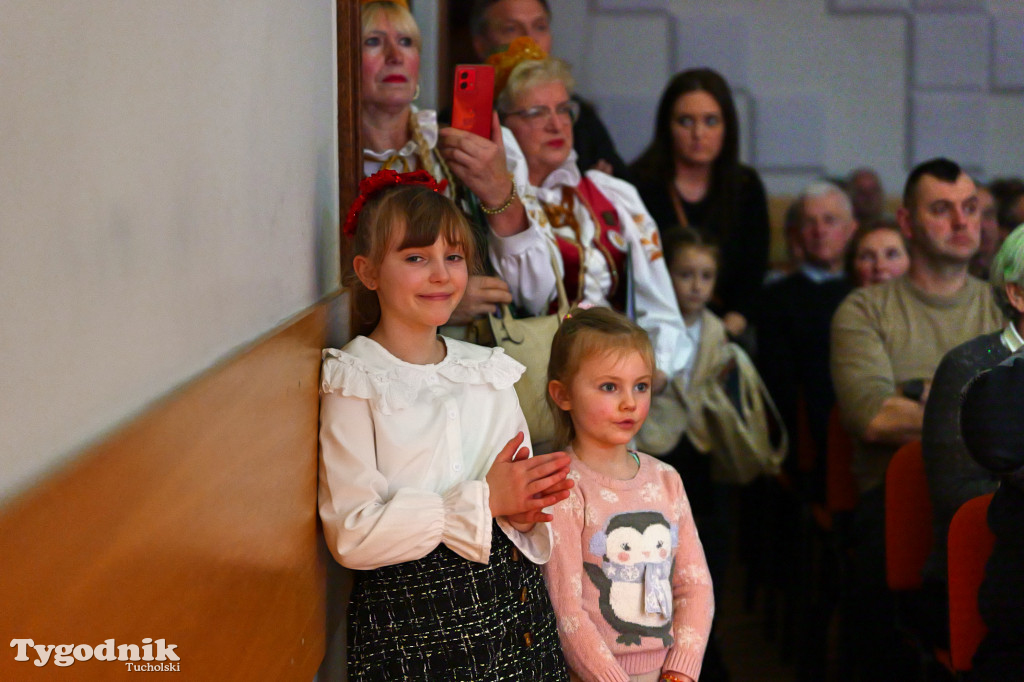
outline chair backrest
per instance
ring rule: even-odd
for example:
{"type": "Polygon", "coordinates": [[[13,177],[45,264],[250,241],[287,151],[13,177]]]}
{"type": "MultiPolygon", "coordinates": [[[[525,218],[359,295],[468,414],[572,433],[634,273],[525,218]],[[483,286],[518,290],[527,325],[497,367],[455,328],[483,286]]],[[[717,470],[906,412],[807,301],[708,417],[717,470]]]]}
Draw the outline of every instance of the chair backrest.
{"type": "Polygon", "coordinates": [[[802,389],[798,395],[796,415],[796,434],[793,434],[797,465],[798,470],[805,473],[814,471],[817,459],[816,446],[812,436],[805,398],[802,389]]]}
{"type": "Polygon", "coordinates": [[[920,441],[914,441],[901,446],[891,459],[886,472],[885,507],[885,543],[887,583],[891,590],[909,590],[920,589],[922,582],[922,570],[933,544],[932,506],[929,494],[920,441]]]}
{"type": "Polygon", "coordinates": [[[829,416],[827,440],[826,483],[826,501],[828,509],[833,512],[852,511],[856,506],[859,497],[858,490],[852,471],[853,441],[841,422],[838,406],[833,406],[829,416]]]}
{"type": "Polygon", "coordinates": [[[994,494],[987,494],[969,500],[961,506],[952,519],[948,537],[948,567],[951,661],[955,671],[969,671],[974,653],[987,631],[978,609],[978,591],[984,577],[986,563],[994,547],[995,539],[987,524],[987,512],[994,494]]]}

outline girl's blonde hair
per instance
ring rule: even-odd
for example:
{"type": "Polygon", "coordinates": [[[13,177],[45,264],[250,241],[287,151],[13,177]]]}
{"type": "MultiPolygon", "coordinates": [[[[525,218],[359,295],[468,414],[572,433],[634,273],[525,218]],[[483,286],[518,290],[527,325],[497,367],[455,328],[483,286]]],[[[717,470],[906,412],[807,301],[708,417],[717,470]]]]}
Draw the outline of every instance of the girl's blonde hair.
{"type": "MultiPolygon", "coordinates": [[[[650,368],[652,376],[656,368],[654,349],[646,331],[624,316],[608,308],[597,307],[586,309],[574,308],[564,320],[554,336],[548,367],[548,381],[558,381],[568,388],[578,371],[584,359],[594,355],[609,354],[618,355],[632,351],[639,353],[650,368]]],[[[559,449],[568,447],[576,436],[570,414],[557,406],[549,393],[545,396],[555,424],[555,447],[559,449]]]]}
{"type": "Polygon", "coordinates": [[[411,36],[417,51],[421,49],[422,41],[420,31],[413,16],[408,9],[396,3],[385,0],[380,0],[363,4],[361,11],[361,35],[365,36],[367,32],[379,15],[388,19],[396,29],[411,36]]]}
{"type": "Polygon", "coordinates": [[[376,268],[380,267],[388,250],[430,246],[442,235],[448,243],[457,246],[462,250],[471,274],[475,274],[476,248],[473,232],[465,217],[452,200],[440,193],[422,185],[401,185],[378,192],[360,210],[354,236],[349,240],[342,283],[352,289],[355,334],[368,334],[380,321],[380,306],[376,293],[366,288],[355,273],[352,262],[356,256],[363,256],[376,268]],[[404,233],[401,243],[394,242],[404,226],[404,233]]]}

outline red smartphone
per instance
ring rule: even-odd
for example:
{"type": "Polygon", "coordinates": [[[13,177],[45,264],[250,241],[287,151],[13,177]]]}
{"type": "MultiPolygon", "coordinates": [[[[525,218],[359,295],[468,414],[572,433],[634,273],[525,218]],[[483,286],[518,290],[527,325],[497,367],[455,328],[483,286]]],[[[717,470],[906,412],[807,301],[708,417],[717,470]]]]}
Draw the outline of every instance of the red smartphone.
{"type": "Polygon", "coordinates": [[[476,64],[456,65],[453,91],[452,126],[456,128],[474,133],[489,140],[491,136],[491,131],[494,85],[494,70],[492,66],[476,64]]]}

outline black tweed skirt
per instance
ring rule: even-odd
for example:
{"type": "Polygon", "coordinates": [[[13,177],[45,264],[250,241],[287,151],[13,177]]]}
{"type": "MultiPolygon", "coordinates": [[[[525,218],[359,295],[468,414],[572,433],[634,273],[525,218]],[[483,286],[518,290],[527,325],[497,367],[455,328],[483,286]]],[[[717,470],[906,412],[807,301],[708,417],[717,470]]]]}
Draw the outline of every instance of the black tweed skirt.
{"type": "Polygon", "coordinates": [[[524,557],[495,523],[493,530],[490,561],[486,565],[468,561],[442,545],[422,559],[357,573],[348,612],[349,638],[348,679],[358,682],[386,680],[426,680],[498,682],[568,681],[552,610],[539,568],[524,557]]]}

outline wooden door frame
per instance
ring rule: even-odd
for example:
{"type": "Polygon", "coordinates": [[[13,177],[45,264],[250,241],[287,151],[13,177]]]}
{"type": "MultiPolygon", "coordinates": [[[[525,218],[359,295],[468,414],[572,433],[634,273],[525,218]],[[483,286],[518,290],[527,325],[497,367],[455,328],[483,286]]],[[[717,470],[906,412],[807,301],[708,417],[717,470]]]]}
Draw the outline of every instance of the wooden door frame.
{"type": "Polygon", "coordinates": [[[344,245],[344,237],[340,232],[348,208],[357,195],[358,184],[362,177],[362,148],[360,132],[360,58],[361,28],[360,15],[361,3],[356,0],[336,0],[337,23],[338,124],[339,157],[338,161],[340,218],[339,222],[339,244],[344,245]]]}

